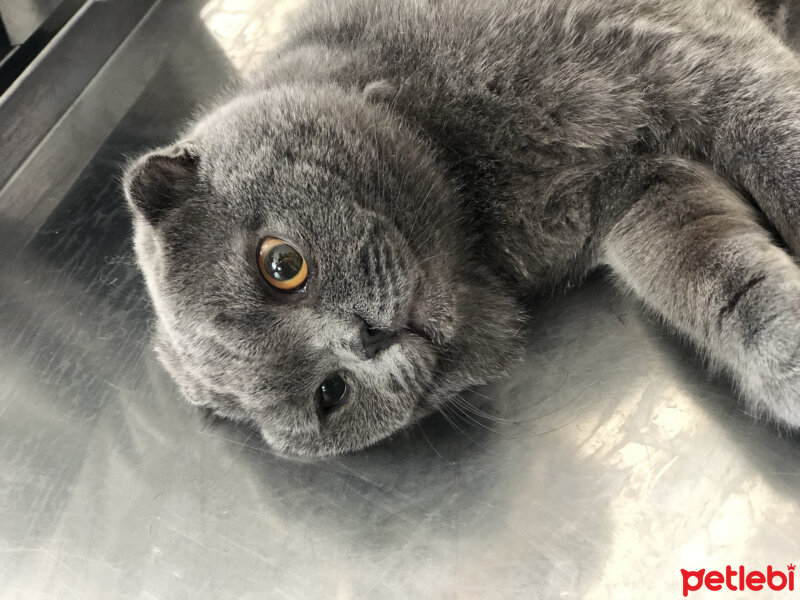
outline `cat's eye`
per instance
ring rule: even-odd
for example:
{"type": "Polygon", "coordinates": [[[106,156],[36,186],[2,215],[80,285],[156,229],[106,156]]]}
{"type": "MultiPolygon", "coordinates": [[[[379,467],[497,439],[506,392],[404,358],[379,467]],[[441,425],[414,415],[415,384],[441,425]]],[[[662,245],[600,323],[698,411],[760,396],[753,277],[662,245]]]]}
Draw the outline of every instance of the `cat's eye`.
{"type": "Polygon", "coordinates": [[[266,237],[260,243],[258,253],[258,265],[263,278],[273,287],[282,291],[295,291],[303,288],[308,276],[308,265],[302,254],[293,246],[282,239],[271,237],[266,237]]]}
{"type": "Polygon", "coordinates": [[[342,376],[338,374],[331,374],[320,385],[317,391],[316,398],[319,406],[323,413],[329,412],[334,408],[344,403],[349,395],[349,386],[342,376]]]}

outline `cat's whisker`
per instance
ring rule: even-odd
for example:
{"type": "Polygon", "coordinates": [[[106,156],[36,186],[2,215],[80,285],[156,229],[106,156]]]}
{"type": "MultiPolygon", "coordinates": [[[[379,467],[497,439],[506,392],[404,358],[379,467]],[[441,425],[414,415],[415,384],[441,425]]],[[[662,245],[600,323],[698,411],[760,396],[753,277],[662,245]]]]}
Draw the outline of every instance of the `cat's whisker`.
{"type": "Polygon", "coordinates": [[[423,427],[419,423],[415,423],[416,427],[420,432],[423,438],[424,438],[428,445],[432,450],[442,461],[447,462],[451,462],[446,459],[442,455],[435,447],[426,434],[423,427]]]}
{"type": "Polygon", "coordinates": [[[488,413],[475,406],[463,397],[459,395],[455,397],[455,399],[463,409],[467,410],[476,416],[499,423],[508,424],[517,424],[516,421],[488,413]]]}
{"type": "MultiPolygon", "coordinates": [[[[447,399],[442,402],[457,406],[463,411],[468,412],[477,418],[482,418],[499,424],[510,425],[519,425],[521,421],[504,418],[498,415],[494,415],[479,408],[467,400],[461,392],[451,393],[446,393],[441,385],[440,377],[434,377],[433,382],[436,386],[436,391],[443,394],[447,399]]],[[[490,397],[475,390],[468,392],[486,399],[486,400],[493,401],[490,397]]]]}
{"type": "Polygon", "coordinates": [[[455,410],[455,414],[457,415],[466,422],[487,430],[501,436],[501,432],[494,428],[480,421],[476,416],[471,414],[455,401],[451,401],[449,406],[455,410]]]}
{"type": "Polygon", "coordinates": [[[474,424],[484,427],[487,427],[484,423],[480,423],[475,419],[482,418],[500,424],[517,424],[513,421],[495,416],[480,410],[476,407],[468,402],[460,393],[445,393],[438,378],[434,377],[433,382],[436,387],[436,391],[445,397],[441,404],[440,408],[447,406],[454,408],[470,418],[474,424]]]}
{"type": "Polygon", "coordinates": [[[443,416],[451,425],[454,429],[478,447],[480,445],[456,423],[454,414],[447,411],[447,405],[446,403],[442,405],[440,412],[443,416]]]}

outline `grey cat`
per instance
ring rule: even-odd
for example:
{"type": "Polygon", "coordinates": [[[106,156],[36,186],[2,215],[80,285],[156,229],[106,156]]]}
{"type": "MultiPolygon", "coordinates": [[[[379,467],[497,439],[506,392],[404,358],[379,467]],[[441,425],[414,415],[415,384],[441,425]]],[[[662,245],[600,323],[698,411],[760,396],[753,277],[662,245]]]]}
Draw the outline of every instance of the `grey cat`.
{"type": "Polygon", "coordinates": [[[265,69],[262,77],[192,124],[174,145],[147,153],[128,167],[123,184],[134,216],[136,253],[158,316],[157,350],[189,401],[234,419],[255,423],[271,447],[310,456],[352,451],[377,442],[436,409],[463,389],[503,375],[521,352],[520,332],[536,295],[572,285],[603,264],[649,307],[729,373],[751,409],[789,428],[800,428],[800,270],[789,253],[800,255],[800,62],[746,0],[346,0],[312,5],[265,69]],[[761,224],[762,217],[779,233],[787,252],[761,224]]]}

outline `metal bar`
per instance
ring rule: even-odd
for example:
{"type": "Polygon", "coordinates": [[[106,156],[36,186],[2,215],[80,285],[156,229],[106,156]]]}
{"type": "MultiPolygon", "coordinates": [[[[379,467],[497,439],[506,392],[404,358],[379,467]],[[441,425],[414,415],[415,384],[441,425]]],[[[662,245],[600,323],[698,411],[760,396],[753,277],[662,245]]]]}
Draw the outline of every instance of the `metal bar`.
{"type": "Polygon", "coordinates": [[[9,36],[4,39],[3,23],[0,23],[0,75],[0,94],[4,93],[61,29],[68,23],[87,0],[63,0],[45,20],[41,23],[22,40],[18,42],[11,40],[9,36]],[[2,56],[2,49],[4,40],[8,46],[8,55],[2,56]]]}
{"type": "MultiPolygon", "coordinates": [[[[196,3],[191,0],[158,1],[150,10],[34,150],[0,190],[0,217],[17,223],[15,237],[22,243],[34,233],[68,191],[111,132],[130,109],[166,59],[185,39],[173,32],[180,26],[187,32],[203,26],[196,16],[196,3]]],[[[123,155],[116,159],[123,162],[123,155]]]]}
{"type": "Polygon", "coordinates": [[[47,47],[0,98],[0,187],[6,182],[74,101],[119,45],[137,24],[155,0],[118,0],[114,2],[87,3],[54,38],[47,47]]]}

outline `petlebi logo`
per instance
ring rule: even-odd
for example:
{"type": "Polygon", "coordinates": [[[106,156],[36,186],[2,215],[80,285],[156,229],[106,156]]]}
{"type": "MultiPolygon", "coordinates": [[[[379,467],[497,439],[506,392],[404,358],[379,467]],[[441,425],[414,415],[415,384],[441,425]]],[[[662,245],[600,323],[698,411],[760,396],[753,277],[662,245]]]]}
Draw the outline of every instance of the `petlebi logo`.
{"type": "Polygon", "coordinates": [[[700,590],[704,588],[711,591],[718,591],[726,589],[732,591],[759,591],[763,590],[784,591],[795,591],[795,565],[791,563],[786,566],[786,571],[776,569],[771,565],[767,566],[766,571],[754,570],[747,570],[741,564],[737,569],[729,565],[725,567],[725,571],[709,570],[703,569],[692,571],[681,569],[683,588],[683,596],[687,597],[691,592],[700,590]]]}

